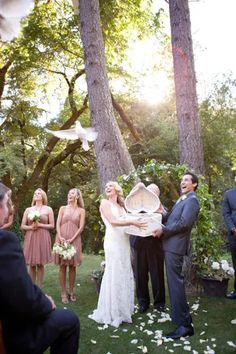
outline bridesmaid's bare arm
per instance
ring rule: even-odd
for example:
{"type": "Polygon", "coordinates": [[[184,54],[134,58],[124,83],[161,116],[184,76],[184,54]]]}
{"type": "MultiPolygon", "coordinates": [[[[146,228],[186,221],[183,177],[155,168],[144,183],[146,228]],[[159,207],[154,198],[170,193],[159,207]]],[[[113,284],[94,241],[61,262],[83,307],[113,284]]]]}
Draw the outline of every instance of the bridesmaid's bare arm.
{"type": "Polygon", "coordinates": [[[30,208],[27,208],[24,213],[23,216],[21,225],[21,229],[26,231],[28,230],[32,230],[34,229],[32,225],[28,225],[27,222],[28,222],[28,218],[27,217],[30,210],[30,208]]]}
{"type": "Polygon", "coordinates": [[[85,210],[82,208],[80,208],[80,223],[79,228],[73,237],[69,240],[67,241],[72,242],[82,233],[82,232],[84,228],[85,224],[85,210]]]}
{"type": "Polygon", "coordinates": [[[48,210],[47,209],[48,213],[48,215],[49,221],[48,219],[48,224],[44,224],[39,222],[37,222],[37,226],[41,228],[43,228],[49,230],[53,229],[55,226],[54,218],[54,214],[52,208],[48,206],[47,208],[48,210]]]}
{"type": "Polygon", "coordinates": [[[61,226],[62,216],[63,218],[64,207],[62,207],[64,206],[60,207],[56,223],[57,239],[58,237],[59,242],[63,243],[65,240],[61,235],[61,226]]]}

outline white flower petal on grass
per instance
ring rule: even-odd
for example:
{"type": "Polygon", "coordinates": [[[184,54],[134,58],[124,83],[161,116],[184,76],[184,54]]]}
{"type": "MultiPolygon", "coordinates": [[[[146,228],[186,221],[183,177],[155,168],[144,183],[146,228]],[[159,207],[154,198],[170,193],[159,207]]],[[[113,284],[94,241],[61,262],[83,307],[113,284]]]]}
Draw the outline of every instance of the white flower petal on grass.
{"type": "Polygon", "coordinates": [[[155,334],[157,337],[162,337],[163,331],[164,330],[157,330],[156,329],[155,334]]]}
{"type": "Polygon", "coordinates": [[[185,346],[186,345],[189,345],[191,343],[188,341],[184,341],[185,346]]]}
{"type": "Polygon", "coordinates": [[[205,334],[205,331],[202,331],[200,334],[200,336],[205,334]]]}
{"type": "Polygon", "coordinates": [[[232,319],[230,323],[232,324],[236,324],[236,319],[233,319],[233,321],[232,319]]]}
{"type": "Polygon", "coordinates": [[[231,341],[227,341],[227,344],[232,347],[236,348],[236,344],[235,344],[231,341]]]}
{"type": "Polygon", "coordinates": [[[121,331],[125,332],[128,332],[128,329],[124,329],[121,331]]]}
{"type": "Polygon", "coordinates": [[[213,342],[216,341],[216,338],[211,338],[212,343],[213,342]]]}
{"type": "Polygon", "coordinates": [[[175,341],[171,338],[169,338],[163,337],[163,341],[166,343],[167,342],[172,342],[175,341]]]}
{"type": "Polygon", "coordinates": [[[147,335],[152,335],[153,333],[153,331],[148,330],[144,330],[144,333],[147,333],[147,335]]]}
{"type": "Polygon", "coordinates": [[[91,339],[91,343],[94,344],[98,343],[96,341],[96,340],[91,339]]]}
{"type": "Polygon", "coordinates": [[[207,350],[204,350],[204,354],[215,354],[215,351],[211,348],[208,346],[207,345],[207,350]]]}
{"type": "Polygon", "coordinates": [[[188,346],[186,345],[182,348],[186,351],[191,351],[191,346],[188,346]]]}
{"type": "Polygon", "coordinates": [[[208,324],[206,323],[203,324],[206,326],[208,326],[208,324]]]}
{"type": "Polygon", "coordinates": [[[201,344],[208,341],[208,339],[204,340],[206,339],[201,339],[199,340],[201,344]]]}
{"type": "Polygon", "coordinates": [[[150,325],[154,323],[154,320],[148,320],[147,324],[148,323],[150,325]]]}
{"type": "Polygon", "coordinates": [[[136,332],[134,331],[132,331],[131,334],[132,335],[136,334],[136,332]]]}
{"type": "Polygon", "coordinates": [[[111,335],[110,338],[120,338],[120,336],[116,335],[111,335]]]}
{"type": "Polygon", "coordinates": [[[111,352],[107,352],[106,354],[113,354],[111,352]]]}
{"type": "Polygon", "coordinates": [[[79,288],[80,284],[79,283],[76,284],[79,288]]]}
{"type": "Polygon", "coordinates": [[[192,354],[197,354],[199,353],[195,350],[194,349],[192,354]]]}
{"type": "Polygon", "coordinates": [[[203,310],[201,311],[207,313],[209,311],[205,310],[203,310]]]}
{"type": "Polygon", "coordinates": [[[168,349],[169,352],[173,353],[175,351],[172,349],[168,349]]]}
{"type": "Polygon", "coordinates": [[[193,311],[197,311],[199,307],[199,304],[193,304],[191,308],[193,311]]]}
{"type": "Polygon", "coordinates": [[[138,343],[138,339],[133,339],[133,341],[132,339],[130,343],[133,344],[137,344],[138,343]]]}
{"type": "Polygon", "coordinates": [[[137,348],[142,350],[142,353],[147,353],[148,351],[146,346],[138,346],[137,348]]]}
{"type": "Polygon", "coordinates": [[[153,316],[153,314],[151,313],[147,313],[147,316],[150,318],[154,317],[153,316]]]}
{"type": "Polygon", "coordinates": [[[176,347],[182,346],[182,344],[180,343],[173,343],[173,346],[176,347]]]}
{"type": "Polygon", "coordinates": [[[119,330],[117,329],[116,329],[112,332],[115,333],[119,330]]]}
{"type": "Polygon", "coordinates": [[[158,319],[157,323],[158,322],[159,323],[163,323],[169,321],[171,321],[171,319],[166,317],[165,317],[158,319]]]}
{"type": "Polygon", "coordinates": [[[162,339],[158,339],[156,343],[158,347],[159,346],[163,344],[163,340],[162,339]]]}
{"type": "Polygon", "coordinates": [[[141,322],[140,324],[143,328],[145,326],[145,322],[141,322]]]}

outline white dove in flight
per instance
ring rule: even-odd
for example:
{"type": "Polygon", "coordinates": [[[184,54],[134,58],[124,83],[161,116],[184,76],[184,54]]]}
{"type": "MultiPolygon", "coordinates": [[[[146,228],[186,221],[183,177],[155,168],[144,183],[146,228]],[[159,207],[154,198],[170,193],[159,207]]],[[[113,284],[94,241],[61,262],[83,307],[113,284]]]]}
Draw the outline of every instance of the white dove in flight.
{"type": "Polygon", "coordinates": [[[95,141],[97,137],[98,133],[96,132],[94,128],[83,128],[80,123],[80,122],[77,121],[74,129],[61,130],[55,131],[47,129],[45,129],[48,133],[52,134],[57,137],[63,139],[71,140],[75,140],[80,139],[82,142],[82,148],[86,151],[90,150],[89,149],[88,141],[95,141]]]}
{"type": "Polygon", "coordinates": [[[0,40],[5,41],[9,41],[16,37],[19,31],[20,26],[20,22],[23,17],[27,15],[31,7],[33,7],[33,0],[0,0],[0,40]]]}

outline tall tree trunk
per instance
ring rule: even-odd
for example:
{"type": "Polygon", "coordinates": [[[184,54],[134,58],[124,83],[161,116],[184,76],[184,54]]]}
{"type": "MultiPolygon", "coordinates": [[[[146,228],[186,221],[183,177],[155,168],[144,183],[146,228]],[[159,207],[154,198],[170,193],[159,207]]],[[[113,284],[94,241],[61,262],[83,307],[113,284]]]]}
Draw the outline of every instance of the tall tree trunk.
{"type": "Polygon", "coordinates": [[[105,185],[109,180],[113,180],[119,175],[130,172],[134,167],[129,153],[121,135],[119,128],[114,116],[111,97],[108,82],[108,78],[106,69],[104,45],[100,21],[99,4],[99,0],[79,0],[80,23],[81,29],[81,36],[83,44],[85,63],[85,70],[88,89],[88,93],[92,123],[98,133],[98,137],[95,143],[95,147],[99,180],[101,190],[103,190],[105,185]]]}
{"type": "Polygon", "coordinates": [[[196,79],[195,75],[192,42],[190,16],[188,4],[188,0],[169,0],[169,5],[171,32],[172,49],[174,65],[174,73],[176,96],[176,105],[179,133],[180,155],[180,162],[186,164],[193,169],[197,173],[204,174],[204,164],[203,151],[200,126],[198,112],[198,107],[196,89],[196,79]]]}

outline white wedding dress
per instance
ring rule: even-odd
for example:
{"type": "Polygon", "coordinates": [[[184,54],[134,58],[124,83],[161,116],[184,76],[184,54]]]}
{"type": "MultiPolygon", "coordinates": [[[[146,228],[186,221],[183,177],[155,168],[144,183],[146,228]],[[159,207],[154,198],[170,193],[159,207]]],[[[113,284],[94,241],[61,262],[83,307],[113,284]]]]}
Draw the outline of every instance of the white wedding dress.
{"type": "MultiPolygon", "coordinates": [[[[131,262],[129,235],[125,234],[124,227],[114,227],[102,216],[103,221],[106,227],[104,243],[105,259],[106,263],[99,296],[97,308],[89,317],[99,323],[111,325],[117,327],[123,322],[132,323],[132,318],[131,317],[134,311],[134,280],[131,262]]],[[[115,217],[120,217],[119,210],[115,205],[111,203],[111,211],[115,217]]]]}

